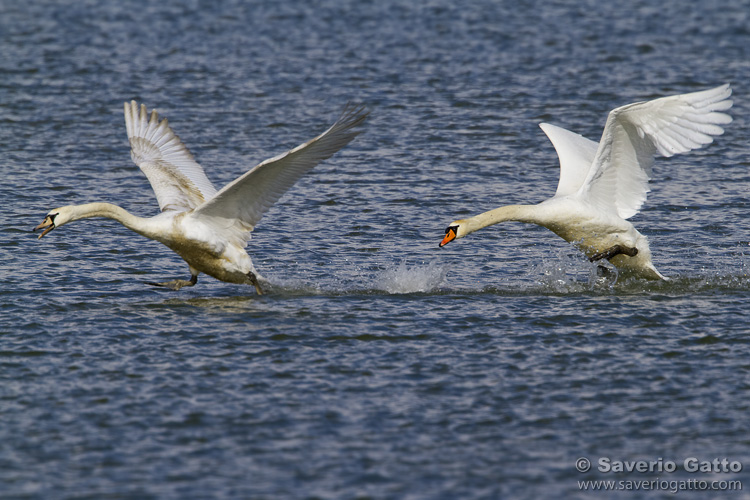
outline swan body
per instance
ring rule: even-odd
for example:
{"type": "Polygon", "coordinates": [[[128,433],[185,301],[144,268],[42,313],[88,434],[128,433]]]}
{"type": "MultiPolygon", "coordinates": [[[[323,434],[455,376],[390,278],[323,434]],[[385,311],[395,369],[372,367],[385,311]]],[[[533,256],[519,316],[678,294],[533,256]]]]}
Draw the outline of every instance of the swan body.
{"type": "Polygon", "coordinates": [[[133,101],[124,105],[126,127],[131,148],[131,157],[146,175],[155,193],[162,213],[150,218],[139,217],[112,203],[92,203],[62,207],[51,210],[36,230],[43,229],[40,239],[52,230],[70,222],[93,217],[102,217],[115,220],[136,233],[162,243],[174,251],[188,263],[191,275],[190,279],[148,284],[168,287],[175,290],[196,284],[201,272],[225,282],[254,285],[258,293],[262,293],[259,276],[245,248],[252,231],[263,215],[304,173],[345,146],[360,133],[355,128],[365,120],[367,114],[363,107],[347,106],[334,124],[319,136],[283,154],[264,161],[220,190],[216,190],[192,155],[171,129],[166,119],[160,121],[156,111],[149,114],[145,106],[133,101]]]}
{"type": "Polygon", "coordinates": [[[447,228],[440,247],[490,225],[508,221],[515,221],[536,224],[546,228],[577,247],[592,261],[607,259],[616,267],[638,277],[648,279],[666,279],[653,265],[647,238],[636,230],[627,219],[638,213],[646,198],[654,158],[657,154],[667,157],[705,146],[724,131],[721,126],[733,120],[725,111],[732,106],[730,85],[726,84],[712,89],[626,105],[610,111],[601,139],[598,143],[559,127],[545,123],[539,124],[556,149],[560,164],[560,177],[556,193],[553,197],[536,205],[511,205],[502,207],[465,219],[454,221],[447,228]]]}

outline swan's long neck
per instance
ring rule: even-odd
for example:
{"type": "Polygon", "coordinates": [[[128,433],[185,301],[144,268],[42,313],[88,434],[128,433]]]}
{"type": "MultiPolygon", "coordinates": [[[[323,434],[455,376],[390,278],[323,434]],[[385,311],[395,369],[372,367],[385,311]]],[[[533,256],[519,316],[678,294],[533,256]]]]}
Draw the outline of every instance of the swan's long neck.
{"type": "Polygon", "coordinates": [[[129,229],[150,238],[154,236],[149,229],[148,219],[135,216],[124,209],[114,204],[99,202],[72,206],[70,218],[66,223],[87,218],[100,217],[116,220],[129,229]]]}
{"type": "Polygon", "coordinates": [[[507,221],[515,221],[529,223],[539,224],[543,225],[543,223],[539,218],[538,209],[536,205],[508,205],[491,210],[469,218],[465,219],[468,234],[491,225],[507,221]]]}

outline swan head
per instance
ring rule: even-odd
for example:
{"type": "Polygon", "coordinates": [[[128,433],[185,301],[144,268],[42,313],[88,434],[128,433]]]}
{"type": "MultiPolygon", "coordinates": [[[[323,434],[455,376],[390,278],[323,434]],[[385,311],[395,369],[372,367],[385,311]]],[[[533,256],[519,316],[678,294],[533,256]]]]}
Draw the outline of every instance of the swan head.
{"type": "Polygon", "coordinates": [[[439,243],[439,247],[442,247],[455,239],[459,239],[469,234],[471,231],[468,230],[468,226],[465,220],[459,220],[453,222],[446,228],[445,232],[445,236],[441,242],[439,243]]]}
{"type": "Polygon", "coordinates": [[[42,223],[35,227],[33,231],[41,230],[43,229],[42,233],[37,237],[40,239],[54,229],[72,220],[74,211],[71,209],[74,207],[61,207],[50,211],[45,218],[42,223]]]}

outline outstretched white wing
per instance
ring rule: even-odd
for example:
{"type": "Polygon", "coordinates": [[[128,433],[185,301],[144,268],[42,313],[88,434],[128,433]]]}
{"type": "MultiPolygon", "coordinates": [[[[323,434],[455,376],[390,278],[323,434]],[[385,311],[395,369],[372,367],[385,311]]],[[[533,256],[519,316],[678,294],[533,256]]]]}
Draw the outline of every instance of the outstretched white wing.
{"type": "Polygon", "coordinates": [[[733,119],[723,112],[732,106],[730,85],[726,84],[713,89],[627,105],[611,111],[607,120],[595,159],[586,179],[580,189],[579,194],[601,208],[615,211],[621,218],[626,219],[636,214],[646,199],[652,164],[656,153],[667,157],[705,146],[713,141],[713,136],[721,135],[724,131],[721,125],[730,123],[733,119]]]}
{"type": "Polygon", "coordinates": [[[541,122],[540,126],[552,143],[558,155],[560,166],[560,178],[555,196],[563,196],[575,193],[583,184],[591,167],[598,148],[597,143],[580,135],[560,127],[541,122]]]}
{"type": "Polygon", "coordinates": [[[216,195],[195,210],[194,216],[223,219],[227,221],[227,225],[241,230],[245,235],[245,239],[269,208],[306,172],[341,149],[361,132],[353,129],[364,121],[368,113],[363,106],[347,105],[338,119],[330,128],[315,138],[283,154],[264,161],[220,190],[216,195]]]}
{"type": "Polygon", "coordinates": [[[193,156],[169,126],[167,119],[160,121],[156,110],[149,115],[145,105],[140,106],[134,101],[124,104],[124,111],[127,133],[131,148],[131,157],[147,177],[156,195],[161,211],[187,211],[195,208],[214,196],[217,191],[205,174],[201,166],[194,160],[193,156]]]}

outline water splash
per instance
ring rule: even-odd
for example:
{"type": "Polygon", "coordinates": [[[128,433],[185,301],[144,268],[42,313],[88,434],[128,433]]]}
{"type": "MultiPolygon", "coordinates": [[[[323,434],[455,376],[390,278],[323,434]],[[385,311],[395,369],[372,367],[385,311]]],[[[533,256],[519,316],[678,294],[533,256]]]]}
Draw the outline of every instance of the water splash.
{"type": "Polygon", "coordinates": [[[561,251],[548,256],[544,257],[531,266],[534,282],[531,288],[535,289],[540,286],[547,291],[563,293],[574,293],[588,291],[602,286],[607,287],[615,284],[619,278],[616,268],[609,271],[600,271],[596,265],[591,265],[583,260],[579,254],[573,254],[561,251]]]}
{"type": "Polygon", "coordinates": [[[744,254],[735,255],[726,263],[711,262],[715,265],[712,269],[701,268],[691,272],[667,268],[668,281],[650,281],[632,277],[605,263],[605,271],[599,269],[600,265],[590,263],[578,253],[564,249],[531,261],[529,269],[517,276],[487,275],[469,282],[446,282],[449,266],[439,261],[433,261],[410,264],[405,260],[375,263],[352,262],[348,259],[326,263],[325,267],[316,262],[307,267],[301,266],[288,273],[288,269],[264,269],[263,274],[267,281],[265,288],[271,294],[298,296],[319,295],[401,294],[442,292],[448,290],[470,293],[572,294],[645,293],[691,293],[718,290],[750,289],[750,276],[744,254]]]}
{"type": "Polygon", "coordinates": [[[264,270],[264,288],[270,293],[276,293],[297,295],[358,294],[381,293],[396,294],[425,293],[435,291],[444,282],[448,270],[447,266],[433,262],[410,265],[404,260],[397,264],[380,264],[365,266],[361,264],[352,264],[347,260],[325,267],[329,270],[335,267],[334,271],[321,274],[319,269],[294,270],[299,273],[289,276],[276,270],[264,270]]]}
{"type": "Polygon", "coordinates": [[[376,275],[374,280],[376,288],[392,294],[421,293],[434,291],[445,279],[447,272],[447,267],[443,265],[439,265],[434,261],[424,265],[409,266],[403,261],[396,266],[387,268],[376,275]]]}

